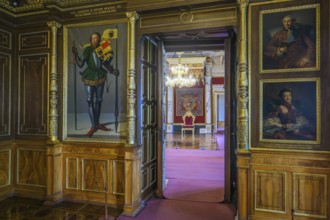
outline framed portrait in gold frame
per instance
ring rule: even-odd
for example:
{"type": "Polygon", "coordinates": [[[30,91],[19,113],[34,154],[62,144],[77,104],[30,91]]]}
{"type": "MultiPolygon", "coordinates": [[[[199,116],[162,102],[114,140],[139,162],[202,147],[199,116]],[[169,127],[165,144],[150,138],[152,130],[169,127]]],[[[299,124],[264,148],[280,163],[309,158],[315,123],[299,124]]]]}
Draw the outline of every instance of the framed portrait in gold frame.
{"type": "Polygon", "coordinates": [[[297,2],[297,6],[293,6],[292,3],[288,7],[284,7],[285,4],[281,4],[281,8],[271,8],[275,5],[268,7],[259,11],[259,55],[259,73],[266,73],[290,72],[313,71],[320,70],[320,4],[312,4],[304,5],[300,2],[297,2]]]}
{"type": "Polygon", "coordinates": [[[292,144],[320,144],[321,134],[320,89],[320,78],[289,78],[287,79],[265,79],[260,81],[259,88],[260,105],[259,106],[259,142],[283,143],[292,144]]]}
{"type": "Polygon", "coordinates": [[[128,38],[128,19],[120,19],[116,20],[64,25],[63,30],[63,117],[62,123],[63,129],[63,141],[69,141],[98,142],[125,142],[127,137],[127,74],[128,52],[127,38],[128,38]]]}

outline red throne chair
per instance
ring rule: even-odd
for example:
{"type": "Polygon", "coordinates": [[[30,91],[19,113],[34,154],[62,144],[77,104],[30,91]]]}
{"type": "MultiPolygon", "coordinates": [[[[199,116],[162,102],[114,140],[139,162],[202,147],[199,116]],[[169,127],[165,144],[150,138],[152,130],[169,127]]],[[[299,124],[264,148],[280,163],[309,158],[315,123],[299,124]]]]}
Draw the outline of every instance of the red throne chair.
{"type": "Polygon", "coordinates": [[[194,128],[195,128],[194,124],[195,120],[195,116],[190,112],[192,111],[187,111],[182,117],[183,122],[181,130],[181,134],[183,137],[186,131],[191,131],[193,136],[194,136],[194,128]]]}

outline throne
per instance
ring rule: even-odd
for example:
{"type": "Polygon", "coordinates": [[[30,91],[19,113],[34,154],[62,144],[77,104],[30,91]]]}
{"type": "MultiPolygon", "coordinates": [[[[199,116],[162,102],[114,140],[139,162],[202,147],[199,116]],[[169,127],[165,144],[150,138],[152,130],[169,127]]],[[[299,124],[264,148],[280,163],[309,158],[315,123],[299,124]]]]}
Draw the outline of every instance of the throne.
{"type": "Polygon", "coordinates": [[[182,117],[183,122],[181,130],[181,135],[184,136],[185,132],[185,131],[189,130],[187,131],[192,131],[192,135],[194,136],[194,127],[195,117],[192,113],[191,111],[187,111],[182,117]]]}

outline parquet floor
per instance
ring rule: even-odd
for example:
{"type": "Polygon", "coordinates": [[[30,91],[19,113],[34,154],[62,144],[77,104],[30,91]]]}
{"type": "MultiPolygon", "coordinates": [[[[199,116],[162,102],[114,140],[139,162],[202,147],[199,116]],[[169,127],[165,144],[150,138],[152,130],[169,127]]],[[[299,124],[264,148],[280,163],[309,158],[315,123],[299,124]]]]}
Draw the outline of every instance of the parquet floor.
{"type": "Polygon", "coordinates": [[[182,134],[167,134],[165,144],[166,144],[166,148],[172,148],[191,149],[195,149],[214,150],[218,150],[221,145],[223,146],[223,135],[219,134],[213,135],[215,134],[195,134],[194,136],[190,134],[187,134],[183,136],[180,135],[182,134]]]}

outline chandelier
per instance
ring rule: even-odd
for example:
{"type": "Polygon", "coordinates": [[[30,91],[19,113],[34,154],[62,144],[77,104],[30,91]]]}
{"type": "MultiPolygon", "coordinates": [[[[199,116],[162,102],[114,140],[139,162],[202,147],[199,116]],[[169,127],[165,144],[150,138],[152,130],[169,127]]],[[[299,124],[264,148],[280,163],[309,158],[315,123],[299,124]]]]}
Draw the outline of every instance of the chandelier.
{"type": "Polygon", "coordinates": [[[180,87],[178,88],[185,87],[191,87],[195,85],[198,81],[195,75],[191,74],[187,65],[185,65],[181,64],[181,56],[182,52],[181,52],[177,54],[179,55],[178,64],[176,65],[172,65],[170,68],[170,73],[167,75],[165,85],[169,87],[180,87]]]}

